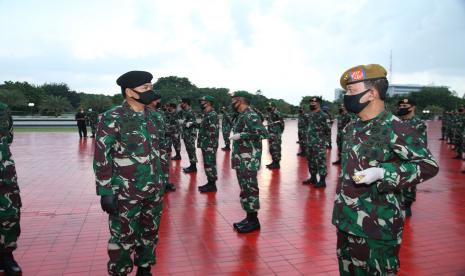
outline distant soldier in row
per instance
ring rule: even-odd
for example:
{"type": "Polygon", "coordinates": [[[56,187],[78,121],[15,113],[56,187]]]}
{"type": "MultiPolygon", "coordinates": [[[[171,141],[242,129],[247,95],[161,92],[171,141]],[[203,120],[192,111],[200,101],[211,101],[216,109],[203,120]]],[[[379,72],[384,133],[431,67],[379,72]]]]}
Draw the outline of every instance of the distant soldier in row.
{"type": "Polygon", "coordinates": [[[331,164],[335,165],[339,165],[341,162],[341,155],[343,135],[342,135],[344,127],[351,121],[352,115],[349,113],[347,111],[343,105],[340,105],[338,110],[337,123],[337,139],[336,139],[338,150],[338,159],[334,162],[331,164]]]}
{"type": "Polygon", "coordinates": [[[231,114],[227,111],[226,107],[223,106],[221,109],[222,119],[222,126],[221,124],[223,138],[225,145],[226,146],[221,149],[224,151],[230,151],[230,142],[229,138],[231,131],[232,125],[232,121],[233,119],[231,114]]]}
{"type": "Polygon", "coordinates": [[[328,149],[332,149],[332,140],[331,142],[332,134],[332,130],[333,118],[330,112],[329,111],[329,107],[325,105],[325,106],[322,107],[322,111],[327,115],[329,120],[328,122],[328,126],[329,130],[326,134],[326,148],[328,149]]]}
{"type": "Polygon", "coordinates": [[[88,109],[87,118],[87,124],[90,126],[91,130],[92,133],[91,138],[95,138],[96,129],[98,122],[98,113],[91,108],[88,109]]]}
{"type": "Polygon", "coordinates": [[[10,149],[10,146],[13,141],[13,122],[10,110],[6,104],[0,102],[0,154],[1,158],[0,175],[0,270],[7,275],[21,275],[22,271],[20,267],[14,259],[13,252],[17,247],[17,241],[20,234],[20,209],[22,205],[15,166],[10,149]]]}
{"type": "Polygon", "coordinates": [[[275,102],[269,102],[267,108],[268,115],[267,120],[268,125],[267,125],[269,137],[268,140],[269,151],[272,158],[272,163],[265,166],[269,169],[280,169],[281,154],[282,134],[284,130],[284,120],[282,114],[278,111],[275,102]]]}
{"type": "Polygon", "coordinates": [[[181,104],[182,110],[182,118],[180,121],[182,128],[182,136],[187,153],[189,158],[190,166],[183,168],[184,173],[193,173],[198,171],[196,165],[197,161],[196,150],[197,126],[196,116],[192,110],[191,104],[191,100],[188,98],[182,98],[181,104]]]}
{"type": "Polygon", "coordinates": [[[150,110],[146,106],[160,98],[152,89],[152,76],[149,72],[139,71],[131,71],[122,75],[117,79],[117,83],[121,88],[124,99],[122,105],[113,108],[105,112],[98,124],[94,158],[94,169],[96,177],[97,194],[101,197],[100,201],[102,209],[109,214],[109,220],[110,238],[108,242],[108,250],[109,260],[107,268],[110,275],[126,275],[132,272],[134,263],[137,267],[137,275],[151,276],[151,267],[156,262],[155,251],[163,206],[162,202],[164,190],[163,183],[163,158],[166,154],[164,145],[165,127],[162,116],[158,113],[150,110]]]}
{"type": "MultiPolygon", "coordinates": [[[[415,115],[416,107],[416,103],[413,99],[405,98],[399,101],[399,109],[397,114],[402,121],[407,122],[415,128],[418,132],[421,140],[424,144],[427,148],[427,127],[424,121],[415,115]]],[[[404,197],[405,213],[408,218],[412,215],[411,208],[414,201],[416,201],[416,185],[402,189],[403,199],[404,197]]]]}
{"type": "Polygon", "coordinates": [[[438,164],[423,142],[418,131],[407,122],[403,122],[385,109],[385,100],[388,88],[387,73],[382,66],[375,64],[355,66],[343,73],[340,80],[342,88],[347,91],[344,97],[344,104],[347,111],[357,114],[358,118],[347,125],[344,130],[340,181],[337,185],[332,220],[337,229],[337,254],[339,265],[340,275],[396,275],[400,266],[399,257],[404,221],[404,214],[401,190],[418,184],[435,176],[438,171],[438,164]]]}
{"type": "Polygon", "coordinates": [[[451,127],[452,131],[451,130],[452,136],[451,141],[454,146],[454,149],[457,155],[453,158],[461,160],[463,156],[463,133],[465,126],[465,111],[464,107],[459,107],[457,111],[453,113],[450,123],[451,123],[451,127]]]}
{"type": "Polygon", "coordinates": [[[309,172],[310,172],[310,178],[304,181],[303,184],[308,185],[315,185],[316,188],[322,188],[326,187],[326,178],[327,174],[326,159],[326,149],[328,133],[330,131],[329,127],[330,121],[328,115],[321,110],[321,105],[322,99],[319,97],[311,97],[310,102],[310,113],[306,114],[305,121],[306,130],[305,134],[306,140],[306,154],[309,172]],[[320,179],[318,181],[317,179],[318,174],[320,179]]]}
{"type": "Polygon", "coordinates": [[[246,218],[239,222],[233,224],[234,228],[240,233],[248,233],[260,229],[260,225],[258,217],[258,210],[260,209],[259,196],[259,189],[257,179],[257,172],[260,168],[261,157],[262,153],[262,139],[266,139],[268,134],[258,114],[253,111],[250,107],[250,102],[253,95],[243,91],[237,91],[232,96],[232,107],[238,113],[233,125],[233,134],[231,138],[233,145],[231,157],[231,162],[232,168],[236,170],[237,177],[240,188],[240,199],[243,210],[247,213],[246,218]]]}
{"type": "Polygon", "coordinates": [[[208,181],[205,185],[198,187],[198,190],[202,193],[213,192],[217,191],[216,183],[217,179],[216,156],[219,143],[219,119],[217,114],[213,107],[215,99],[211,96],[205,96],[199,99],[199,102],[203,112],[202,120],[199,126],[199,131],[197,141],[197,147],[201,149],[205,173],[208,181]]]}
{"type": "Polygon", "coordinates": [[[298,111],[298,139],[297,143],[299,144],[300,151],[296,154],[299,156],[305,156],[305,147],[306,149],[305,142],[305,113],[304,108],[305,107],[301,106],[298,111]]]}
{"type": "Polygon", "coordinates": [[[171,153],[172,146],[175,150],[175,156],[170,159],[175,160],[181,160],[181,154],[180,156],[181,146],[181,130],[179,124],[180,114],[175,111],[177,106],[175,102],[171,102],[167,104],[167,109],[165,113],[167,126],[167,135],[169,138],[169,148],[170,148],[169,152],[171,153]]]}

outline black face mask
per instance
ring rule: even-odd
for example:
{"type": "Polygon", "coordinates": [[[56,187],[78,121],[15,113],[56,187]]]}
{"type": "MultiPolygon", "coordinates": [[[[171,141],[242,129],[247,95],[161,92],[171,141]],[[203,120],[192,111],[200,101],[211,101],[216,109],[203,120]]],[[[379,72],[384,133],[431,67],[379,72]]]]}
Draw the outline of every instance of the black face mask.
{"type": "Polygon", "coordinates": [[[356,95],[344,95],[344,103],[345,109],[349,112],[351,112],[357,114],[361,112],[370,102],[371,101],[368,101],[364,103],[360,103],[360,99],[367,93],[371,90],[369,89],[365,91],[356,95]]]}
{"type": "Polygon", "coordinates": [[[403,108],[399,108],[398,112],[397,113],[398,116],[404,116],[410,113],[409,108],[405,108],[405,107],[403,108]]]}
{"type": "Polygon", "coordinates": [[[134,91],[139,94],[139,99],[134,99],[139,102],[145,105],[147,105],[156,100],[160,99],[159,95],[152,90],[147,90],[149,91],[140,92],[134,91]]]}
{"type": "Polygon", "coordinates": [[[273,108],[272,107],[268,107],[267,110],[268,112],[272,112],[273,110],[273,108]]]}
{"type": "Polygon", "coordinates": [[[299,113],[302,114],[305,112],[303,110],[299,110],[299,113]]]}
{"type": "Polygon", "coordinates": [[[312,110],[312,111],[317,109],[317,106],[315,105],[310,105],[310,110],[312,110]]]}

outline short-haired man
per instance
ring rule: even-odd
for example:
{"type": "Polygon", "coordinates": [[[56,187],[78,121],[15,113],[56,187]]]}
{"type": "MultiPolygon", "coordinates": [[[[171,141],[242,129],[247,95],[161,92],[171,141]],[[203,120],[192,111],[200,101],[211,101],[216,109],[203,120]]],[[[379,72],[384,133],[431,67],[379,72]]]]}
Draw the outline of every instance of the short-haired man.
{"type": "Polygon", "coordinates": [[[403,208],[401,190],[427,180],[436,175],[439,169],[437,163],[420,138],[420,134],[408,123],[403,122],[386,110],[384,102],[388,88],[387,73],[382,66],[375,64],[354,66],[342,74],[340,81],[342,88],[346,90],[344,104],[347,111],[357,114],[358,118],[350,122],[344,129],[340,181],[337,186],[332,221],[337,228],[337,252],[340,275],[396,275],[400,265],[398,256],[401,242],[405,214],[403,208]]]}

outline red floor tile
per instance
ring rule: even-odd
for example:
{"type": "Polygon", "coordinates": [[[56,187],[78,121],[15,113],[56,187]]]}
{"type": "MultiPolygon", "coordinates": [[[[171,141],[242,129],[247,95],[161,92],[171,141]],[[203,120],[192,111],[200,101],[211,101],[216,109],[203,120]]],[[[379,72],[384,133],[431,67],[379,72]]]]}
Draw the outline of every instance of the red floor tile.
{"type": "MultiPolygon", "coordinates": [[[[330,164],[336,157],[336,147],[328,155],[328,186],[324,191],[301,185],[301,181],[308,178],[306,160],[296,156],[296,121],[287,121],[283,142],[283,160],[279,171],[260,170],[259,175],[261,206],[260,217],[262,228],[260,232],[244,235],[234,233],[231,224],[245,216],[239,205],[239,189],[234,171],[230,169],[230,153],[218,152],[218,192],[209,196],[197,193],[197,186],[205,183],[206,179],[202,169],[195,175],[184,175],[180,169],[188,163],[185,153],[182,161],[172,162],[171,179],[177,186],[177,191],[166,196],[158,249],[158,263],[154,269],[155,275],[338,275],[335,251],[335,230],[330,222],[335,188],[339,168],[330,164]]],[[[91,139],[79,141],[76,133],[17,133],[12,150],[16,162],[23,203],[19,248],[15,253],[24,270],[24,275],[106,275],[106,245],[108,237],[107,216],[100,210],[99,199],[95,194],[94,177],[92,169],[93,144],[91,139]]],[[[441,169],[437,177],[418,186],[418,199],[413,208],[414,216],[407,221],[401,251],[401,275],[465,275],[465,175],[460,174],[464,162],[451,159],[454,155],[449,146],[438,140],[440,128],[439,122],[429,122],[429,147],[439,161],[441,169]]],[[[263,164],[270,163],[266,141],[264,147],[263,164]]]]}

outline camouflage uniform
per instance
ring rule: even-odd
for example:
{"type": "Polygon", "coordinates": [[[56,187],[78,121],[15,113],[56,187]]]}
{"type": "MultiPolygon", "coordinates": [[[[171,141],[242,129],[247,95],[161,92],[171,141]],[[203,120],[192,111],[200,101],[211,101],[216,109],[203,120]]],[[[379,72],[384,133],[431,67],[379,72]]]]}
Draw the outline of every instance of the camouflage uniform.
{"type": "Polygon", "coordinates": [[[222,111],[222,133],[226,149],[230,147],[230,140],[229,138],[232,126],[232,116],[226,111],[222,111]]]}
{"type": "Polygon", "coordinates": [[[240,139],[233,141],[233,145],[231,159],[232,168],[235,169],[241,191],[240,196],[242,208],[248,213],[256,212],[260,209],[259,198],[259,191],[257,179],[257,171],[259,170],[260,166],[262,151],[262,139],[266,139],[268,135],[266,130],[258,114],[256,113],[249,107],[243,112],[238,114],[233,124],[233,134],[241,134],[240,139]]]}
{"type": "Polygon", "coordinates": [[[452,122],[453,124],[453,134],[454,140],[453,138],[453,143],[455,146],[455,150],[457,154],[457,155],[456,159],[460,159],[462,158],[463,150],[463,134],[465,126],[465,113],[456,113],[452,122]]]}
{"type": "Polygon", "coordinates": [[[341,275],[380,275],[395,274],[399,268],[398,254],[401,242],[404,219],[403,203],[401,190],[427,180],[437,174],[438,166],[432,155],[422,142],[419,134],[410,124],[402,122],[389,112],[383,111],[374,119],[364,122],[359,119],[351,122],[344,130],[341,177],[336,190],[336,196],[333,212],[332,222],[338,229],[337,253],[339,261],[339,268],[341,275]],[[383,179],[377,181],[370,185],[360,184],[355,184],[352,177],[356,171],[361,171],[373,167],[380,167],[385,170],[383,179]]]}
{"type": "Polygon", "coordinates": [[[208,112],[203,114],[202,120],[200,124],[197,142],[197,147],[201,149],[203,158],[204,167],[207,178],[209,182],[214,182],[217,180],[216,157],[218,147],[219,139],[219,121],[218,116],[215,110],[212,110],[208,112]]]}
{"type": "Polygon", "coordinates": [[[305,134],[305,113],[303,112],[298,114],[298,142],[300,146],[301,150],[301,152],[305,151],[306,146],[305,145],[305,139],[306,141],[305,134]]]}
{"type": "Polygon", "coordinates": [[[281,158],[281,154],[282,134],[284,130],[284,122],[282,114],[279,111],[275,110],[270,112],[267,118],[268,126],[267,125],[269,137],[268,140],[269,151],[272,158],[273,162],[280,162],[281,158]]]}
{"type": "Polygon", "coordinates": [[[21,201],[15,166],[10,150],[10,145],[13,141],[13,120],[9,109],[7,105],[0,102],[0,152],[1,156],[0,175],[0,253],[7,252],[11,252],[15,250],[17,246],[17,240],[20,234],[20,215],[21,201]]]}
{"type": "Polygon", "coordinates": [[[90,126],[92,134],[92,137],[95,137],[97,122],[98,124],[98,113],[94,111],[90,111],[87,115],[88,125],[90,126]]]}
{"type": "Polygon", "coordinates": [[[180,135],[180,131],[179,122],[178,124],[179,117],[178,113],[174,112],[169,112],[168,110],[165,114],[167,129],[167,140],[169,152],[170,154],[173,146],[174,150],[175,148],[176,153],[180,152],[181,148],[180,135]]]}
{"type": "Polygon", "coordinates": [[[337,139],[336,139],[338,150],[338,158],[340,161],[341,155],[343,137],[342,132],[343,134],[343,128],[351,121],[352,117],[349,112],[344,112],[346,113],[339,114],[337,118],[337,139]]]}
{"type": "Polygon", "coordinates": [[[131,273],[133,266],[131,255],[135,250],[134,263],[140,267],[149,267],[155,263],[155,249],[158,238],[158,230],[162,212],[163,184],[163,157],[167,155],[164,151],[165,124],[161,115],[147,109],[143,112],[134,112],[127,102],[123,102],[122,106],[118,106],[104,113],[98,125],[94,159],[94,169],[96,177],[97,194],[101,196],[113,195],[117,197],[118,215],[109,215],[110,238],[108,244],[108,252],[110,259],[108,263],[108,272],[113,275],[131,273]]]}
{"type": "Polygon", "coordinates": [[[331,114],[327,111],[328,112],[325,112],[328,117],[327,124],[328,122],[328,132],[327,132],[325,137],[326,147],[330,149],[332,148],[332,140],[331,142],[332,134],[332,127],[334,119],[333,118],[331,114]]]}
{"type": "Polygon", "coordinates": [[[306,148],[307,146],[306,153],[310,175],[314,175],[318,174],[322,177],[327,176],[326,157],[326,145],[327,133],[330,131],[329,126],[329,118],[327,114],[320,110],[321,111],[307,113],[305,117],[306,133],[306,148]]]}
{"type": "Polygon", "coordinates": [[[182,125],[182,136],[189,159],[190,163],[197,163],[196,149],[195,144],[197,136],[197,124],[195,115],[191,108],[187,109],[182,111],[182,117],[184,121],[182,125]],[[193,123],[188,127],[185,125],[189,122],[193,123]]]}

